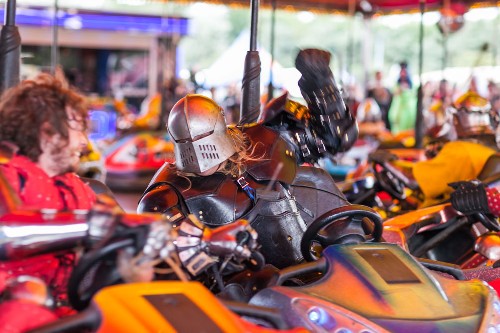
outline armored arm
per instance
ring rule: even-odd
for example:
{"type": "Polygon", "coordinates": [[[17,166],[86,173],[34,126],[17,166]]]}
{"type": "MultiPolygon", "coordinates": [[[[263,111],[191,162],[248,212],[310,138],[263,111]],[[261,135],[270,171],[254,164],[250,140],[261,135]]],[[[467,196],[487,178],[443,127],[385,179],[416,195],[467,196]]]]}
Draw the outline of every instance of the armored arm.
{"type": "Polygon", "coordinates": [[[332,73],[329,67],[330,57],[330,52],[315,49],[306,49],[300,51],[296,59],[295,65],[302,75],[298,83],[302,94],[308,105],[310,117],[309,122],[311,134],[309,140],[314,140],[320,155],[324,152],[334,153],[346,151],[353,145],[358,135],[358,129],[356,121],[344,103],[332,73]]]}
{"type": "Polygon", "coordinates": [[[270,102],[263,110],[260,119],[265,125],[279,131],[281,136],[295,148],[295,153],[299,164],[306,162],[313,163],[325,155],[346,151],[353,145],[358,135],[358,127],[356,121],[345,105],[335,81],[329,66],[330,56],[328,52],[315,49],[307,49],[300,52],[296,60],[296,66],[302,75],[299,81],[301,92],[307,103],[308,107],[287,98],[286,94],[279,97],[270,102]]]}
{"type": "Polygon", "coordinates": [[[161,213],[165,215],[170,221],[174,222],[179,221],[187,217],[188,213],[187,208],[184,207],[184,203],[182,198],[180,198],[177,192],[170,184],[161,182],[155,184],[147,189],[141,198],[138,205],[137,212],[142,213],[146,212],[161,213]]]}

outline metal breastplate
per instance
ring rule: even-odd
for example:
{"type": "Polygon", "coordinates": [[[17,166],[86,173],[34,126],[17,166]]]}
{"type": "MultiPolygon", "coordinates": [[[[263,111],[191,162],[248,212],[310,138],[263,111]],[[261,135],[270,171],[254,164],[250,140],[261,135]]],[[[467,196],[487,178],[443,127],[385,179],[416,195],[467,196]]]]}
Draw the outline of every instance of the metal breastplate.
{"type": "Polygon", "coordinates": [[[261,251],[266,258],[266,262],[280,268],[287,267],[298,263],[303,259],[300,249],[300,245],[304,231],[306,230],[306,225],[299,212],[294,198],[290,194],[280,183],[276,183],[275,189],[271,191],[263,189],[257,189],[255,206],[246,214],[242,217],[250,221],[252,227],[256,230],[259,235],[259,244],[261,244],[261,251]]]}
{"type": "MultiPolygon", "coordinates": [[[[261,251],[266,258],[266,262],[280,268],[296,264],[302,260],[300,244],[306,225],[299,212],[294,198],[290,194],[278,181],[272,190],[268,190],[262,187],[256,188],[256,197],[254,205],[248,199],[244,200],[231,201],[235,194],[231,195],[226,191],[224,196],[218,195],[193,198],[186,198],[185,202],[190,212],[194,214],[208,226],[214,227],[232,222],[237,219],[247,219],[259,235],[258,241],[261,246],[261,251]],[[245,205],[241,206],[244,201],[248,203],[246,210],[242,212],[245,205]]],[[[226,183],[219,188],[230,185],[226,183]]],[[[240,196],[246,194],[239,192],[240,196]]],[[[252,182],[251,184],[259,186],[252,182]]]]}

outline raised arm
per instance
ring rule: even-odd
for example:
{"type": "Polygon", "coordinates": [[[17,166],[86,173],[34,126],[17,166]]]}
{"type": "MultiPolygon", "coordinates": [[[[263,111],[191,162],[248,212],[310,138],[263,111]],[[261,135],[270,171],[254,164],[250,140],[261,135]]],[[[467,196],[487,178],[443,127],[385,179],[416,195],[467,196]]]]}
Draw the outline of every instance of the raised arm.
{"type": "Polygon", "coordinates": [[[307,103],[307,107],[289,99],[285,95],[278,98],[267,105],[263,112],[260,120],[266,125],[280,131],[282,137],[284,138],[296,148],[296,154],[299,163],[307,162],[312,164],[325,155],[346,151],[353,145],[358,136],[358,127],[356,121],[344,103],[329,66],[330,58],[330,52],[316,49],[306,49],[300,51],[296,59],[296,66],[302,75],[298,83],[302,94],[307,103]]]}

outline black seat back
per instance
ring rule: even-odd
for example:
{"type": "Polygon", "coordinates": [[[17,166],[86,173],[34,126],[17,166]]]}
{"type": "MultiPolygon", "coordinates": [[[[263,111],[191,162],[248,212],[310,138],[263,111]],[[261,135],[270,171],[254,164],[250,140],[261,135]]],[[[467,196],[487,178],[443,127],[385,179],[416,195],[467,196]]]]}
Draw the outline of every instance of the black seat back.
{"type": "Polygon", "coordinates": [[[497,178],[497,174],[500,179],[500,153],[496,153],[489,157],[483,168],[477,178],[481,181],[485,183],[489,183],[485,181],[487,180],[491,180],[493,178],[497,178]]]}

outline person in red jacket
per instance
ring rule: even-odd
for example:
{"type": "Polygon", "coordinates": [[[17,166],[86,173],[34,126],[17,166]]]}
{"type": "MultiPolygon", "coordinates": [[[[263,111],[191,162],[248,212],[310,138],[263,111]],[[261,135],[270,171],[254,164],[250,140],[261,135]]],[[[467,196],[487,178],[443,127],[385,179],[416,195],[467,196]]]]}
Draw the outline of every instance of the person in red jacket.
{"type": "Polygon", "coordinates": [[[74,173],[78,167],[81,154],[87,144],[86,130],[87,126],[87,110],[84,98],[50,75],[44,74],[33,80],[27,80],[6,92],[0,102],[0,141],[7,142],[13,145],[17,151],[7,163],[0,165],[0,170],[20,197],[23,207],[32,209],[51,208],[63,210],[72,209],[90,209],[96,200],[95,192],[74,173]]]}
{"type": "MultiPolygon", "coordinates": [[[[87,144],[86,131],[88,114],[84,98],[59,80],[47,74],[42,74],[34,79],[25,81],[6,91],[0,100],[0,140],[2,147],[9,146],[12,154],[0,160],[0,172],[20,198],[19,210],[42,209],[72,210],[77,209],[90,210],[96,202],[96,195],[89,186],[75,174],[79,163],[81,153],[87,144]]],[[[0,272],[6,288],[4,293],[9,293],[9,286],[25,285],[26,276],[33,277],[53,290],[58,303],[65,303],[66,282],[75,260],[75,253],[66,251],[52,254],[39,255],[28,259],[0,262],[0,272]]],[[[17,332],[57,318],[40,305],[31,300],[21,299],[14,299],[0,304],[0,322],[5,324],[1,331],[17,332]],[[18,317],[12,319],[12,313],[17,313],[18,317]],[[5,317],[9,316],[8,326],[5,317]]]]}

